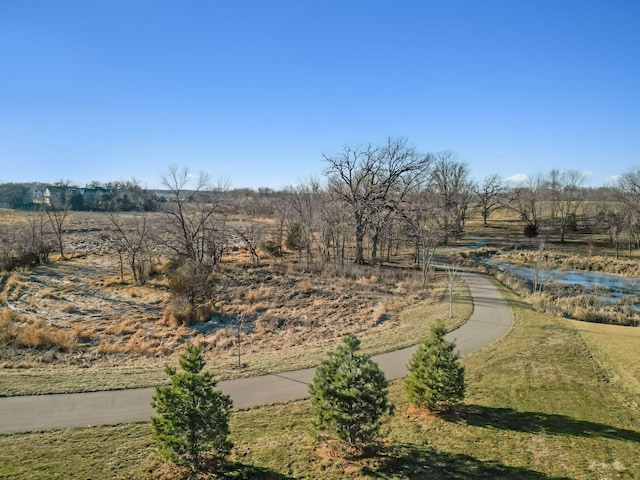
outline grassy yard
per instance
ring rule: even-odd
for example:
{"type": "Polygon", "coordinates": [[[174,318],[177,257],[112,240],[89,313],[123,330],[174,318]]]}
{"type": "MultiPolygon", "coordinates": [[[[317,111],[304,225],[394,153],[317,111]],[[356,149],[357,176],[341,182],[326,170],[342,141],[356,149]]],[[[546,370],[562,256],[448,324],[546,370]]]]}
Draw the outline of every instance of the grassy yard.
{"type": "Polygon", "coordinates": [[[594,357],[603,368],[605,373],[617,384],[623,387],[627,394],[632,397],[635,403],[640,404],[640,328],[584,322],[572,321],[573,325],[584,339],[594,357]]]}
{"type": "MultiPolygon", "coordinates": [[[[617,382],[609,382],[605,371],[595,361],[583,336],[574,323],[535,312],[512,296],[516,326],[506,337],[491,346],[464,359],[467,370],[468,394],[466,402],[454,416],[439,418],[416,414],[406,406],[401,382],[393,383],[391,395],[398,409],[385,426],[386,442],[380,456],[368,460],[348,461],[315,447],[308,433],[309,404],[306,400],[234,413],[231,427],[235,446],[233,459],[238,470],[237,478],[283,479],[288,478],[359,479],[363,478],[432,479],[470,478],[553,479],[631,479],[640,478],[640,410],[626,402],[617,382]]],[[[155,478],[161,472],[147,423],[0,436],[0,478],[155,478]]],[[[635,362],[640,355],[636,348],[627,352],[635,362]]],[[[603,329],[599,344],[608,342],[609,334],[603,329]]],[[[613,357],[607,357],[610,367],[618,363],[613,357]]],[[[605,350],[594,358],[606,358],[605,350]]]]}

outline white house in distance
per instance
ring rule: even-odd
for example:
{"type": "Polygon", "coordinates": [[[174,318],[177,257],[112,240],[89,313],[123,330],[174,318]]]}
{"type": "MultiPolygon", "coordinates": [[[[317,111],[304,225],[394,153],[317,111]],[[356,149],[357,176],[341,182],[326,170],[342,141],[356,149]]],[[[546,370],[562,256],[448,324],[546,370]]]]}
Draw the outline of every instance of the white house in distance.
{"type": "Polygon", "coordinates": [[[42,197],[42,201],[38,202],[34,199],[34,203],[43,203],[48,206],[60,206],[66,203],[72,204],[78,202],[82,208],[89,209],[96,208],[101,200],[104,194],[110,192],[103,187],[87,188],[83,188],[67,186],[47,186],[42,197]]]}

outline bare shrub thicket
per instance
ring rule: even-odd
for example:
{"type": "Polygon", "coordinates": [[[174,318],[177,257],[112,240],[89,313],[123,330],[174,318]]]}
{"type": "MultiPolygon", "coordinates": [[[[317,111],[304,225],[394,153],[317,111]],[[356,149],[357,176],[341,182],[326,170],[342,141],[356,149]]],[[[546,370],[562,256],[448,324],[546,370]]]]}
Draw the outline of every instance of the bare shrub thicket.
{"type": "Polygon", "coordinates": [[[170,191],[170,199],[163,204],[162,211],[166,219],[164,230],[158,237],[159,241],[179,258],[194,262],[199,265],[206,264],[216,264],[220,259],[224,250],[224,235],[219,234],[224,231],[225,217],[222,200],[225,193],[228,189],[228,184],[220,181],[216,186],[212,182],[209,175],[203,172],[194,177],[187,168],[180,170],[174,164],[162,177],[163,184],[170,191]]]}
{"type": "Polygon", "coordinates": [[[121,281],[124,281],[124,263],[125,256],[135,284],[145,284],[150,274],[150,270],[153,263],[153,233],[151,229],[151,224],[146,213],[125,218],[111,214],[108,216],[112,226],[112,240],[119,257],[120,271],[120,275],[121,281]]]}
{"type": "Polygon", "coordinates": [[[0,228],[0,270],[8,271],[22,267],[33,267],[49,261],[50,254],[54,247],[53,236],[43,214],[28,214],[26,223],[17,228],[11,227],[0,228]]]}

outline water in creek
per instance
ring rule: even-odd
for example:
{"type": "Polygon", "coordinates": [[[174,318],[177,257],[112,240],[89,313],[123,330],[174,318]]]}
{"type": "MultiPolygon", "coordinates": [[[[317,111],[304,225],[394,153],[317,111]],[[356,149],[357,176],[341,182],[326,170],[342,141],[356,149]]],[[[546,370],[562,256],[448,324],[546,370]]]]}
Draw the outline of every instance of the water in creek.
{"type": "Polygon", "coordinates": [[[529,267],[505,263],[495,262],[489,259],[483,261],[489,264],[512,273],[522,279],[529,281],[534,281],[537,272],[539,282],[541,280],[545,283],[551,282],[566,285],[578,285],[589,291],[597,290],[598,296],[611,301],[615,301],[630,295],[635,296],[640,294],[640,278],[605,273],[574,270],[561,270],[557,269],[541,270],[536,271],[535,269],[529,267]],[[610,294],[602,294],[605,290],[610,294]]]}

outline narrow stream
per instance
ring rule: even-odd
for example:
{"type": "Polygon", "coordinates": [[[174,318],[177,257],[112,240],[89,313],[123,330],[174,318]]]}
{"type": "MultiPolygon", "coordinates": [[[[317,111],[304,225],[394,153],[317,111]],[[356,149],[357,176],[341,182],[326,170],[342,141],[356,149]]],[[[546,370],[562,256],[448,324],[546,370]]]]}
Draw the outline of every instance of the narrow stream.
{"type": "Polygon", "coordinates": [[[606,273],[571,270],[547,269],[537,270],[530,267],[498,262],[488,259],[483,259],[482,262],[492,265],[509,272],[527,281],[534,281],[537,273],[538,280],[547,283],[551,282],[566,285],[578,285],[589,291],[597,291],[597,296],[609,301],[616,301],[630,295],[635,296],[640,294],[640,278],[606,273]]]}

